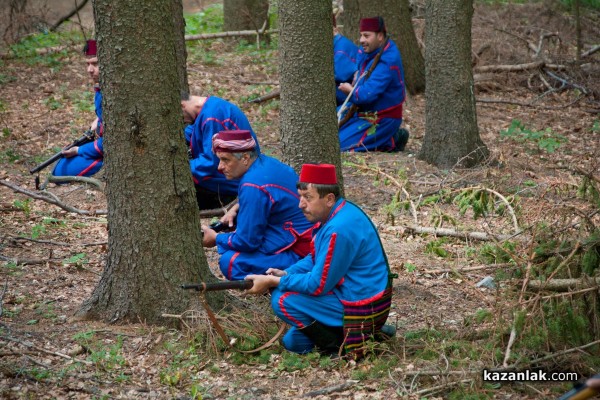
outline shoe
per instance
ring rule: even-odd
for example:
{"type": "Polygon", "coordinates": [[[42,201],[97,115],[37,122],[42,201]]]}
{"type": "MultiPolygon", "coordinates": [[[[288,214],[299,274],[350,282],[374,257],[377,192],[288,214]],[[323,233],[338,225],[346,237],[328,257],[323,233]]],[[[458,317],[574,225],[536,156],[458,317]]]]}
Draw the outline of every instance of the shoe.
{"type": "Polygon", "coordinates": [[[395,149],[395,151],[404,151],[406,145],[409,139],[409,134],[408,130],[400,127],[394,136],[394,139],[396,144],[395,149]]]}
{"type": "Polygon", "coordinates": [[[381,329],[381,333],[389,338],[394,337],[396,334],[396,328],[395,326],[386,324],[381,329]]]}

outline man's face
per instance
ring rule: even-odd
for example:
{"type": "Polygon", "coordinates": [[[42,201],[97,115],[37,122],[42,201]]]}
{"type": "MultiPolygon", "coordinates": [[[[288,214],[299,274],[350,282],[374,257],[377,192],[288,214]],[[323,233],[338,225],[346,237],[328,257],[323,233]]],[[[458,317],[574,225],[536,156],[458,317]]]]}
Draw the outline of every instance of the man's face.
{"type": "Polygon", "coordinates": [[[297,189],[300,197],[299,206],[307,220],[313,223],[320,222],[324,222],[328,219],[329,214],[335,203],[335,197],[331,192],[322,198],[321,199],[315,187],[309,184],[306,190],[297,189]]]}
{"type": "Polygon", "coordinates": [[[183,115],[184,123],[187,125],[194,123],[196,116],[197,116],[194,111],[194,107],[191,101],[189,100],[182,100],[181,102],[181,106],[183,115]]]}
{"type": "Polygon", "coordinates": [[[217,152],[216,154],[220,161],[218,167],[219,172],[223,173],[228,180],[239,179],[245,174],[249,167],[249,162],[250,158],[248,153],[243,153],[241,159],[236,158],[233,153],[223,152],[217,152]]]}
{"type": "Polygon", "coordinates": [[[360,31],[360,43],[365,53],[370,53],[378,49],[383,43],[385,38],[383,32],[360,31]]]}
{"type": "Polygon", "coordinates": [[[86,57],[86,66],[87,64],[86,70],[93,81],[95,83],[99,83],[99,72],[98,59],[96,56],[86,57]]]}

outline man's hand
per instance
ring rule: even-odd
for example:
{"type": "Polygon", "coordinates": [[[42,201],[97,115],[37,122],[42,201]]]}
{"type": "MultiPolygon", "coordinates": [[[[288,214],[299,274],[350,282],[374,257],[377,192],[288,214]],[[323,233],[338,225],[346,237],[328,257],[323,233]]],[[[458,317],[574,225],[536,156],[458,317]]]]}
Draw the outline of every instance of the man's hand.
{"type": "Polygon", "coordinates": [[[236,204],[228,211],[224,215],[220,220],[222,222],[227,226],[231,228],[235,226],[235,219],[238,213],[239,208],[239,204],[240,203],[236,204]]]}
{"type": "Polygon", "coordinates": [[[273,268],[269,268],[266,272],[267,275],[271,275],[279,277],[281,277],[287,274],[285,271],[278,269],[273,268]]]}
{"type": "Polygon", "coordinates": [[[78,155],[78,146],[74,146],[70,148],[65,150],[62,150],[62,155],[67,158],[70,158],[78,155]]]}
{"type": "Polygon", "coordinates": [[[217,233],[213,230],[208,227],[209,226],[202,225],[201,227],[203,232],[202,243],[203,247],[214,247],[216,244],[216,237],[217,233]]]}
{"type": "Polygon", "coordinates": [[[342,82],[338,87],[339,90],[346,94],[348,94],[352,91],[353,87],[352,85],[346,82],[342,82]]]}
{"type": "Polygon", "coordinates": [[[274,275],[248,275],[244,279],[253,281],[253,286],[250,290],[249,288],[246,293],[251,294],[263,294],[267,292],[271,288],[278,286],[280,278],[274,275]]]}

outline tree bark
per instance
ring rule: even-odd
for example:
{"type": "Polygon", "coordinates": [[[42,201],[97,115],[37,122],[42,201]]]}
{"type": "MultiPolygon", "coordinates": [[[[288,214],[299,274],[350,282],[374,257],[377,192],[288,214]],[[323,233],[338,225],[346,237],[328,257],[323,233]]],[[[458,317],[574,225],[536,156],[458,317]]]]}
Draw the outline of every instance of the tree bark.
{"type": "Polygon", "coordinates": [[[425,125],[426,130],[419,158],[441,168],[450,168],[455,166],[470,167],[477,165],[488,156],[489,152],[479,135],[475,105],[474,84],[471,63],[471,27],[473,11],[473,0],[448,0],[446,1],[428,1],[426,7],[426,41],[427,45],[425,53],[427,86],[425,93],[425,125]]]}
{"type": "Polygon", "coordinates": [[[335,165],[338,173],[338,181],[342,183],[340,150],[335,107],[335,88],[332,51],[333,39],[331,24],[331,4],[318,0],[303,1],[289,0],[281,0],[279,4],[279,18],[280,40],[279,44],[281,97],[280,126],[284,160],[298,171],[303,163],[329,163],[335,165]]]}
{"type": "Polygon", "coordinates": [[[177,70],[179,81],[179,86],[181,90],[189,93],[189,85],[187,71],[187,55],[185,35],[185,20],[183,16],[183,7],[182,0],[171,0],[173,9],[172,13],[173,17],[175,37],[175,49],[177,70]]]}
{"type": "Polygon", "coordinates": [[[258,30],[262,27],[266,20],[268,26],[268,16],[269,0],[223,0],[224,24],[224,31],[258,30]]]}
{"type": "Polygon", "coordinates": [[[343,26],[340,30],[349,38],[357,43],[360,36],[359,29],[359,23],[361,18],[367,17],[382,16],[385,22],[388,34],[396,43],[402,55],[406,89],[411,94],[422,93],[425,89],[425,65],[424,58],[419,47],[412,23],[410,11],[409,0],[383,0],[375,2],[364,0],[344,0],[344,11],[340,17],[340,22],[343,26]]]}
{"type": "Polygon", "coordinates": [[[182,133],[183,128],[179,97],[180,82],[177,70],[176,42],[172,2],[134,0],[126,2],[119,0],[95,0],[94,7],[99,48],[100,79],[103,95],[104,122],[106,127],[104,138],[109,242],[108,259],[101,278],[90,299],[86,300],[78,313],[79,317],[98,318],[108,321],[120,320],[169,324],[173,322],[160,317],[164,312],[181,313],[195,303],[195,298],[178,287],[183,283],[211,280],[201,244],[198,211],[182,133]]]}

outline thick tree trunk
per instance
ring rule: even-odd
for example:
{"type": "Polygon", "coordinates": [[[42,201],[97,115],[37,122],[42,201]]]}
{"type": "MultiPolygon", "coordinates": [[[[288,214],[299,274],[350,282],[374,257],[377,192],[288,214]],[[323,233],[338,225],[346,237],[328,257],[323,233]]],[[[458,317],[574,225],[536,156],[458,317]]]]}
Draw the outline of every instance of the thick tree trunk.
{"type": "Polygon", "coordinates": [[[280,61],[281,106],[280,117],[280,129],[283,147],[283,156],[286,162],[298,171],[302,163],[330,163],[336,165],[338,177],[341,183],[341,163],[335,104],[335,88],[332,51],[333,39],[331,24],[331,3],[315,0],[306,1],[280,0],[279,13],[280,41],[279,45],[280,61]]]}
{"type": "Polygon", "coordinates": [[[179,86],[181,90],[189,93],[189,86],[187,72],[187,54],[185,36],[185,20],[183,16],[183,9],[182,0],[171,0],[173,8],[173,15],[175,38],[175,46],[177,71],[179,80],[179,86]]]}
{"type": "Polygon", "coordinates": [[[268,19],[268,14],[269,0],[223,0],[224,18],[224,31],[258,30],[259,30],[268,19]]]}
{"type": "Polygon", "coordinates": [[[180,313],[190,308],[193,297],[178,287],[183,283],[204,280],[210,276],[202,249],[195,196],[182,133],[182,119],[179,98],[180,81],[177,72],[176,42],[172,3],[168,2],[141,0],[95,0],[94,5],[99,46],[100,76],[106,132],[104,136],[109,242],[108,260],[102,276],[90,299],[83,304],[79,316],[116,320],[143,321],[150,323],[173,323],[160,317],[162,313],[180,313]]]}
{"type": "Polygon", "coordinates": [[[426,131],[418,158],[442,168],[450,168],[454,166],[472,167],[488,157],[489,152],[479,135],[475,105],[474,86],[471,62],[471,26],[473,11],[472,0],[427,1],[426,10],[426,50],[425,54],[427,87],[425,92],[426,102],[426,131]]]}
{"type": "Polygon", "coordinates": [[[344,13],[340,17],[340,21],[343,26],[341,30],[345,36],[356,42],[359,38],[359,23],[361,18],[368,17],[383,16],[389,36],[395,41],[402,55],[406,87],[409,93],[414,94],[423,92],[425,88],[425,69],[424,58],[419,47],[412,23],[408,0],[381,0],[376,2],[364,0],[344,0],[344,13]]]}

